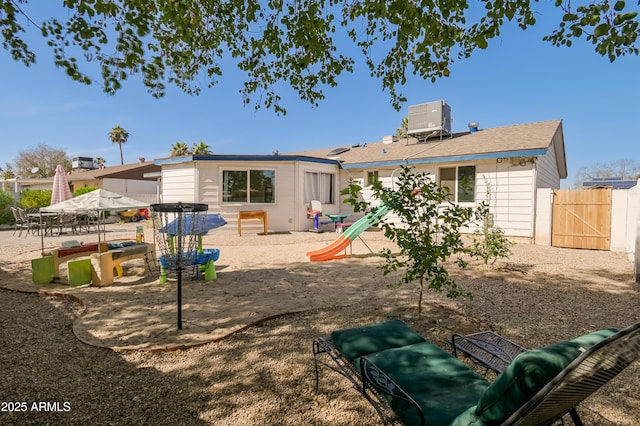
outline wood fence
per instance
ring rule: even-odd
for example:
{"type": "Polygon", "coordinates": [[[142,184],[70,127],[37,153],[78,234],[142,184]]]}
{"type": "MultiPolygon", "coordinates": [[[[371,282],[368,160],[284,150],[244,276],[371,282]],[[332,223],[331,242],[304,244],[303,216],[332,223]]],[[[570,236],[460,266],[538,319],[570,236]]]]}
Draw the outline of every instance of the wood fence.
{"type": "Polygon", "coordinates": [[[552,234],[551,245],[558,247],[605,250],[610,250],[611,239],[612,188],[598,188],[596,189],[572,190],[554,190],[553,207],[552,234]]]}

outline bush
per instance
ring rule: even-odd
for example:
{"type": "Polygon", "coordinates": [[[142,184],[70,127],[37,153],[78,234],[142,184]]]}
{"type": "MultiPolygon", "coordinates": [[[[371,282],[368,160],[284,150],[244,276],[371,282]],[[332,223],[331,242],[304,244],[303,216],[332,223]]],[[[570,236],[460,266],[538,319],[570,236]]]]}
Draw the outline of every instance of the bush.
{"type": "Polygon", "coordinates": [[[15,206],[15,201],[14,197],[0,190],[0,224],[13,224],[15,221],[13,215],[11,211],[11,207],[15,206]]]}
{"type": "Polygon", "coordinates": [[[30,190],[28,189],[23,191],[21,195],[20,204],[24,207],[28,209],[34,210],[38,210],[39,208],[49,206],[51,201],[52,190],[30,190]]]}
{"type": "Polygon", "coordinates": [[[76,197],[93,191],[98,189],[100,188],[94,187],[83,187],[75,190],[74,189],[73,196],[74,197],[76,197]]]}

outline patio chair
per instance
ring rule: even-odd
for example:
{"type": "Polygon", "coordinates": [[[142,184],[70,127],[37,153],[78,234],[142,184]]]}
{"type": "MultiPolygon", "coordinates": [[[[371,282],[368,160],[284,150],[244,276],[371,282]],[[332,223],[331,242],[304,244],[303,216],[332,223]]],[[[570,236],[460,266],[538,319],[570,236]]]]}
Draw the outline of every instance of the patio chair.
{"type": "Polygon", "coordinates": [[[23,229],[27,229],[28,231],[28,225],[24,221],[18,210],[19,209],[15,207],[11,207],[11,209],[14,219],[15,223],[14,224],[14,231],[12,235],[15,235],[16,232],[19,232],[18,235],[20,237],[23,229]]]}
{"type": "Polygon", "coordinates": [[[18,207],[16,210],[17,213],[20,218],[22,224],[22,228],[26,230],[26,236],[30,232],[34,234],[38,233],[41,227],[40,225],[39,218],[31,217],[27,214],[26,210],[18,207]]]}
{"type": "Polygon", "coordinates": [[[576,425],[582,425],[576,406],[640,357],[640,322],[619,331],[613,329],[601,330],[543,348],[526,351],[516,357],[492,383],[450,353],[427,341],[401,321],[397,320],[335,332],[331,336],[315,339],[313,347],[316,366],[316,390],[318,385],[318,366],[322,364],[347,377],[376,410],[385,423],[401,423],[405,425],[549,425],[568,414],[576,425]]]}
{"type": "Polygon", "coordinates": [[[59,215],[58,220],[59,234],[65,233],[65,227],[72,234],[78,234],[78,221],[77,214],[73,213],[64,213],[59,215]]]}

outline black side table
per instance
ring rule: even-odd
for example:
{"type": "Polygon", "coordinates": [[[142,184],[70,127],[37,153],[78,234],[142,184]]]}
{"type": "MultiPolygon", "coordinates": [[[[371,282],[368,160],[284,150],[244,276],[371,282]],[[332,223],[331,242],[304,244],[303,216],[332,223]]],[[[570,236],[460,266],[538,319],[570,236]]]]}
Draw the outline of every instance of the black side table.
{"type": "Polygon", "coordinates": [[[485,331],[466,335],[454,334],[449,341],[453,348],[452,354],[457,357],[459,352],[467,356],[477,364],[499,374],[506,368],[517,355],[525,351],[525,348],[499,335],[492,331],[485,331]]]}

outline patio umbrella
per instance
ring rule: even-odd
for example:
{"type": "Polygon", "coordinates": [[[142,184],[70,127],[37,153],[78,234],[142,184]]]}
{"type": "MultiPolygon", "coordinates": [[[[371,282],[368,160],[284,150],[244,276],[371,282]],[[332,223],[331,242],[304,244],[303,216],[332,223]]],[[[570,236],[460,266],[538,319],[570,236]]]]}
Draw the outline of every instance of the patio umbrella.
{"type": "MultiPolygon", "coordinates": [[[[70,189],[64,168],[60,165],[57,165],[53,180],[52,194],[51,196],[50,205],[56,204],[66,200],[71,199],[73,195],[70,189]]],[[[40,229],[42,252],[44,254],[44,235],[42,214],[40,214],[40,229]]]]}
{"type": "Polygon", "coordinates": [[[60,164],[56,168],[53,183],[52,193],[51,200],[50,204],[53,205],[72,198],[72,193],[69,186],[64,168],[60,164]]]}
{"type": "Polygon", "coordinates": [[[100,217],[102,212],[107,211],[117,211],[144,208],[149,207],[149,203],[142,202],[113,192],[102,189],[98,189],[59,203],[51,205],[40,209],[43,212],[74,213],[94,213],[98,215],[98,242],[100,248],[100,217]]]}

